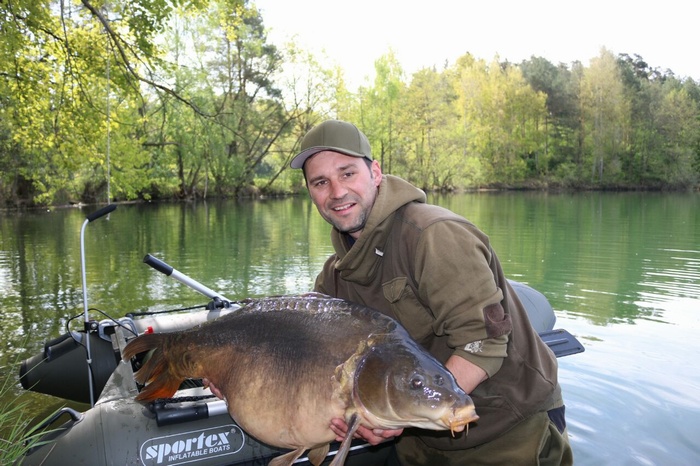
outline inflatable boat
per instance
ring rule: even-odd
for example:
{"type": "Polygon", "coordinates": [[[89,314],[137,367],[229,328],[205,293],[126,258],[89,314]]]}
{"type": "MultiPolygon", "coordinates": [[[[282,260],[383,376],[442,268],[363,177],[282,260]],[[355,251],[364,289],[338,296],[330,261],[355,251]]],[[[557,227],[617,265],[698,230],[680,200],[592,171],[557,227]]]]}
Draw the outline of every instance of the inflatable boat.
{"type": "MultiPolygon", "coordinates": [[[[243,431],[229,416],[225,402],[215,397],[198,381],[189,381],[181,386],[175,397],[146,404],[135,401],[139,388],[134,380],[135,367],[131,361],[121,361],[121,354],[127,342],[136,335],[152,332],[167,332],[185,329],[235,311],[238,306],[233,301],[199,283],[149,254],[143,259],[147,265],[179,281],[207,297],[209,301],[198,310],[132,314],[98,321],[89,320],[85,279],[84,250],[85,226],[114,210],[117,205],[109,205],[86,217],[81,233],[81,254],[83,273],[84,324],[82,329],[69,332],[56,339],[46,342],[42,352],[23,361],[20,368],[20,381],[24,389],[90,405],[84,412],[64,406],[33,431],[43,430],[47,432],[38,447],[31,449],[22,460],[23,465],[61,466],[66,465],[137,465],[150,466],[173,465],[215,466],[228,465],[264,465],[286,451],[260,443],[243,431]]],[[[531,321],[541,337],[558,357],[583,352],[583,346],[567,331],[554,328],[556,320],[554,311],[544,295],[525,284],[510,281],[526,308],[531,321]]],[[[364,466],[383,465],[390,453],[390,443],[374,446],[354,440],[346,465],[364,466]]],[[[333,444],[324,464],[330,463],[337,452],[339,444],[333,444]]],[[[309,465],[308,459],[302,456],[295,464],[309,465]]]]}

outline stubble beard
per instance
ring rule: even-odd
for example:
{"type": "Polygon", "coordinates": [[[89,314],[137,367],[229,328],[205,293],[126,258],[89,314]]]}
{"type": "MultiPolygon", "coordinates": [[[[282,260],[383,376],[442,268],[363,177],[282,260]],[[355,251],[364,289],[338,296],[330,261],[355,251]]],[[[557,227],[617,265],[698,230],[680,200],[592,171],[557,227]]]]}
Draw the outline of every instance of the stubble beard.
{"type": "Polygon", "coordinates": [[[354,226],[349,227],[343,230],[339,225],[335,224],[334,225],[335,228],[342,233],[351,234],[363,230],[366,224],[367,218],[367,213],[363,210],[354,226]]]}
{"type": "Polygon", "coordinates": [[[333,226],[337,230],[342,233],[351,234],[360,231],[365,227],[367,219],[368,213],[366,209],[363,209],[358,218],[353,223],[348,226],[347,223],[342,223],[342,224],[333,217],[332,214],[328,215],[324,215],[325,220],[333,226]]]}

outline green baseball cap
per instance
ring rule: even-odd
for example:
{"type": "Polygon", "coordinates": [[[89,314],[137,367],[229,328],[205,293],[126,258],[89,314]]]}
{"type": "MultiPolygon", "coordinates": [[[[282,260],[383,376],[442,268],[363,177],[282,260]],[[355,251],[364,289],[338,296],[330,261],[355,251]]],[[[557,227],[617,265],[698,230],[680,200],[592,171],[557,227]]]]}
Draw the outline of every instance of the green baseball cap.
{"type": "Polygon", "coordinates": [[[322,151],[329,150],[356,157],[362,157],[372,160],[370,144],[368,138],[353,124],[338,120],[327,120],[312,128],[303,138],[301,144],[301,152],[293,158],[290,164],[292,168],[303,168],[304,164],[308,158],[322,151]]]}

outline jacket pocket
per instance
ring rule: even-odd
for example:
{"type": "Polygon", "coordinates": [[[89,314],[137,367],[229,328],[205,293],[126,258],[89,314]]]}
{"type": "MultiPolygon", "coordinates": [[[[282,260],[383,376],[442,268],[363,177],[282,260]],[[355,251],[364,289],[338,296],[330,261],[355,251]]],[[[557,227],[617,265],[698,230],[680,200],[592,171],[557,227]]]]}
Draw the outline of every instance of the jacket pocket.
{"type": "Polygon", "coordinates": [[[429,309],[423,306],[416,296],[412,288],[408,286],[406,277],[397,277],[383,284],[382,285],[384,297],[389,302],[394,318],[408,331],[412,338],[419,343],[423,343],[433,335],[433,325],[434,319],[429,309]]]}

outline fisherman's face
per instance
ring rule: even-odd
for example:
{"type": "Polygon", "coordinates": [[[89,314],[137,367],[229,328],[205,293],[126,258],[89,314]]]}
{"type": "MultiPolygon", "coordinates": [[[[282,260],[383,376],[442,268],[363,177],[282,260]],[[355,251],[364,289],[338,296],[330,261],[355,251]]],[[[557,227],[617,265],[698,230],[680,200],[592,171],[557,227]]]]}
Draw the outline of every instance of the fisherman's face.
{"type": "Polygon", "coordinates": [[[331,151],[322,151],[309,158],[304,165],[304,170],[310,195],[321,216],[341,232],[347,233],[355,239],[359,238],[372,209],[382,178],[382,174],[378,161],[373,161],[368,168],[366,159],[346,155],[331,151]]]}

